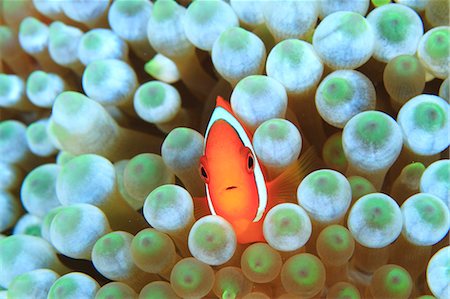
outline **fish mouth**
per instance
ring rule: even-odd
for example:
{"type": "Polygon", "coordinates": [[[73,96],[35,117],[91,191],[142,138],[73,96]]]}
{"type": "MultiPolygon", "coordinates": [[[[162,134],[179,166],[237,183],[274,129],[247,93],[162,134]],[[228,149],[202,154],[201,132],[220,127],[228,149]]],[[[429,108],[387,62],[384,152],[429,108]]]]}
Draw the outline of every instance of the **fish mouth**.
{"type": "Polygon", "coordinates": [[[225,189],[226,190],[232,190],[237,188],[237,186],[230,186],[225,189]]]}

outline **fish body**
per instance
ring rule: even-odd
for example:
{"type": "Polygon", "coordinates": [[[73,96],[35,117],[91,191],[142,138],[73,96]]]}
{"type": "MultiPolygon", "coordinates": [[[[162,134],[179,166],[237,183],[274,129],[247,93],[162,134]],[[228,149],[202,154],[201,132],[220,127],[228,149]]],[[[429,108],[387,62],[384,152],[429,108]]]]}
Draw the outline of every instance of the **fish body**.
{"type": "MultiPolygon", "coordinates": [[[[239,244],[265,241],[262,228],[265,215],[269,209],[282,200],[283,196],[276,199],[273,190],[280,191],[287,188],[280,188],[280,179],[273,182],[267,182],[264,168],[259,162],[252,145],[252,134],[246,129],[244,125],[234,114],[229,103],[220,97],[217,97],[216,106],[212,114],[206,130],[203,155],[200,159],[199,172],[206,185],[206,198],[207,208],[211,214],[220,216],[227,220],[234,228],[239,244]]],[[[289,186],[291,193],[295,194],[296,186],[289,186]]]]}

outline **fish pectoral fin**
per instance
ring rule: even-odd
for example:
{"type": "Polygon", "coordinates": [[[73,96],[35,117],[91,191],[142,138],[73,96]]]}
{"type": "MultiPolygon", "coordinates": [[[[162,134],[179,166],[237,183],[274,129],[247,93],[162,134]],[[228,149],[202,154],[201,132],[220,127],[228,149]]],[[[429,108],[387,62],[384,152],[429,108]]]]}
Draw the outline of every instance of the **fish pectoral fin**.
{"type": "Polygon", "coordinates": [[[311,172],[320,168],[323,163],[316,153],[313,147],[309,147],[300,157],[299,159],[273,180],[267,183],[268,193],[269,200],[273,202],[272,206],[280,203],[287,202],[297,203],[296,192],[297,194],[297,189],[302,179],[311,172]]]}
{"type": "Polygon", "coordinates": [[[211,214],[208,204],[207,197],[195,197],[193,198],[194,206],[194,216],[196,220],[197,220],[203,217],[211,214]]]}

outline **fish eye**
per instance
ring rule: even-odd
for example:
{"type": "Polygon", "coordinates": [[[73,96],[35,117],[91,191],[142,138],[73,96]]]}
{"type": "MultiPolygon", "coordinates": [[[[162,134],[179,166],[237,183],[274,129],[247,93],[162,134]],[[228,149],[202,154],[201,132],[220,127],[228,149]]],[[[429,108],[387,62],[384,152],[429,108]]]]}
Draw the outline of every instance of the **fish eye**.
{"type": "Polygon", "coordinates": [[[202,165],[200,165],[200,174],[205,183],[208,183],[209,180],[207,172],[204,166],[202,165]]]}
{"type": "Polygon", "coordinates": [[[202,165],[201,168],[201,175],[205,178],[207,178],[208,177],[206,171],[202,165]]]}
{"type": "Polygon", "coordinates": [[[254,167],[254,161],[253,157],[251,153],[249,153],[247,160],[247,169],[248,171],[252,171],[254,167]]]}
{"type": "Polygon", "coordinates": [[[254,169],[255,160],[252,150],[248,147],[242,147],[240,151],[241,154],[243,159],[245,159],[246,167],[247,172],[252,173],[254,169]]]}
{"type": "Polygon", "coordinates": [[[201,158],[200,156],[199,167],[199,173],[203,181],[207,184],[209,183],[209,178],[207,168],[208,163],[207,162],[206,156],[202,156],[201,158]]]}

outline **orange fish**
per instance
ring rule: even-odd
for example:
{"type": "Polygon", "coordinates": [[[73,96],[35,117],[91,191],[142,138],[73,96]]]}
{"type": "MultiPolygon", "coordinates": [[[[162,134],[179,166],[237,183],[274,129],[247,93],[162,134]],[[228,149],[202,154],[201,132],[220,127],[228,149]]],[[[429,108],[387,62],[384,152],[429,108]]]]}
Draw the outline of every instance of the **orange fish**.
{"type": "MultiPolygon", "coordinates": [[[[252,145],[252,135],[234,114],[229,103],[218,96],[215,109],[212,114],[206,130],[203,155],[200,159],[200,164],[199,168],[200,174],[206,185],[206,200],[202,204],[207,206],[199,209],[208,209],[211,214],[220,216],[227,220],[234,228],[238,243],[243,244],[247,243],[265,241],[263,234],[262,227],[265,215],[274,205],[283,202],[296,202],[296,190],[301,178],[301,171],[298,163],[288,169],[274,180],[268,183],[265,172],[256,155],[252,145]]],[[[197,201],[196,205],[202,205],[201,201],[197,201]]]]}

